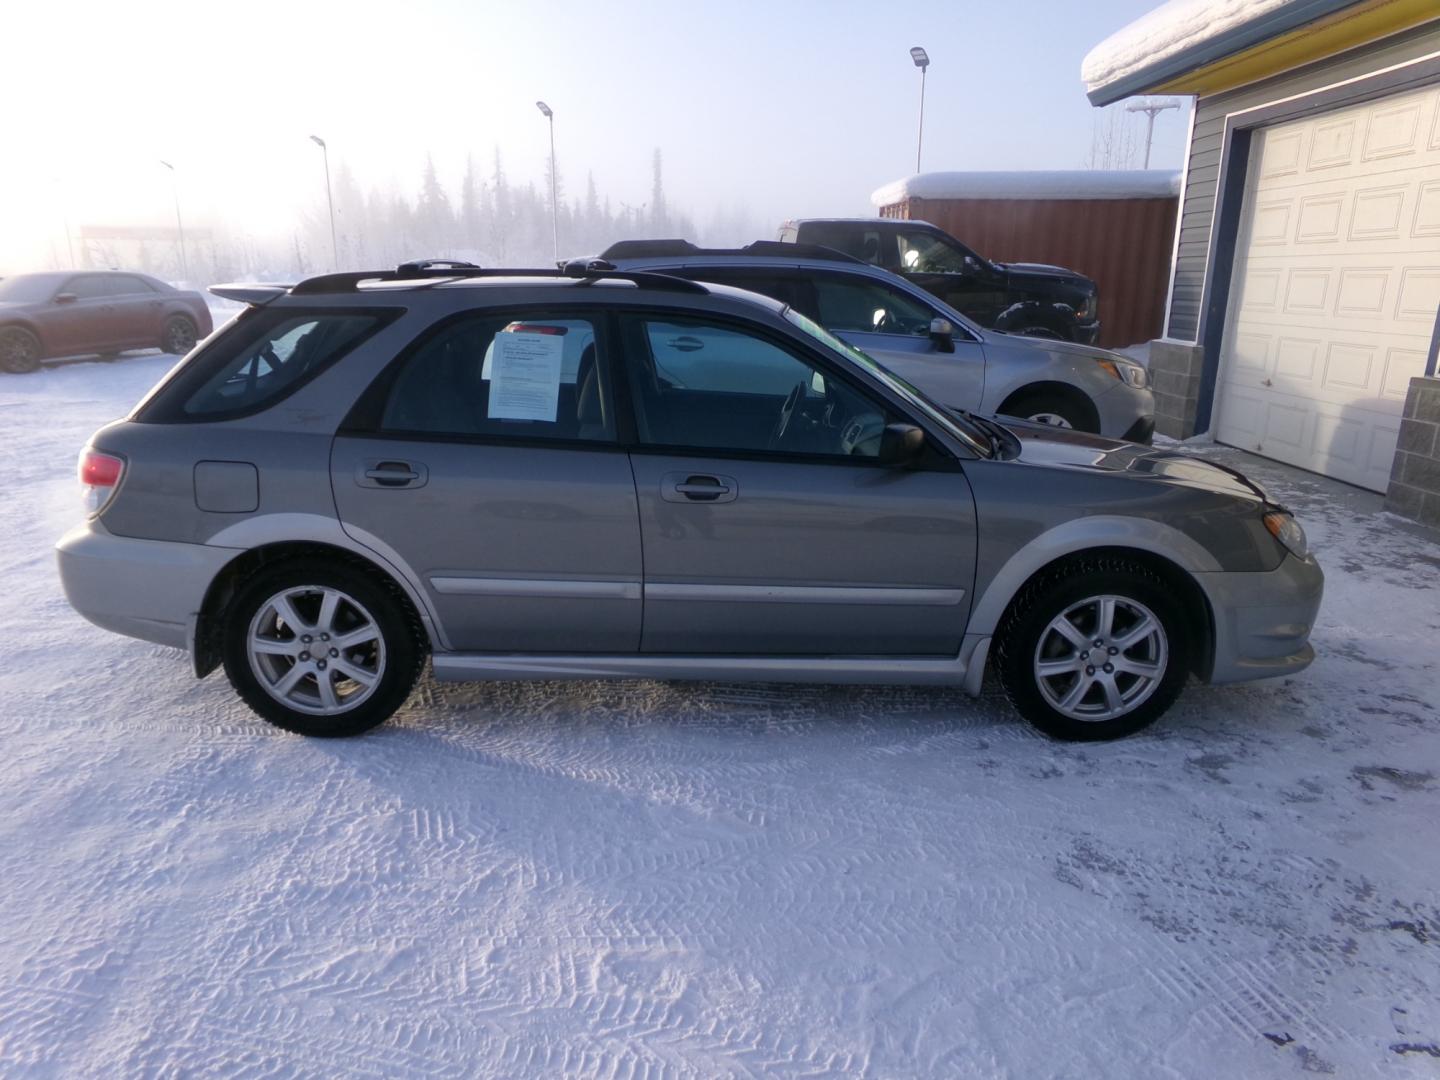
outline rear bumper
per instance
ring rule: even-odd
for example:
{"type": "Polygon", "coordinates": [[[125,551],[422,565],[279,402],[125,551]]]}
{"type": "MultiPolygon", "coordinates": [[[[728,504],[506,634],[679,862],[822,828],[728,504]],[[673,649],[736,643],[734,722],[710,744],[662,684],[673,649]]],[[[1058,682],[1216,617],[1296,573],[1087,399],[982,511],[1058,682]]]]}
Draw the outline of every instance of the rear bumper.
{"type": "Polygon", "coordinates": [[[237,549],[119,537],[107,532],[98,522],[90,521],[71,530],[56,545],[59,573],[66,598],[77,612],[96,625],[113,632],[180,649],[189,649],[191,629],[210,584],[221,569],[241,552],[237,549]]]}
{"type": "Polygon", "coordinates": [[[1302,560],[1288,555],[1276,570],[1259,573],[1199,573],[1194,576],[1208,597],[1215,619],[1214,658],[1208,682],[1223,683],[1268,678],[1295,673],[1310,665],[1315,654],[1308,640],[1323,596],[1323,573],[1313,557],[1302,560]]]}

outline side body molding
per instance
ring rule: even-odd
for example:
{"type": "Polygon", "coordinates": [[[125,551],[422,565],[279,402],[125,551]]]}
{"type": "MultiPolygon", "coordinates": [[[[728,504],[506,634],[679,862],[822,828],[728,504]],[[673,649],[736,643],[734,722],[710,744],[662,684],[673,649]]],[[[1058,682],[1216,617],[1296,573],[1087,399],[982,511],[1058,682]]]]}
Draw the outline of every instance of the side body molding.
{"type": "Polygon", "coordinates": [[[987,582],[977,581],[977,598],[967,633],[992,636],[1010,602],[1026,581],[1045,565],[1065,556],[1100,547],[1125,547],[1144,551],[1163,557],[1192,573],[1217,571],[1222,568],[1213,555],[1198,543],[1173,527],[1151,519],[1113,515],[1098,515],[1068,520],[1036,536],[1016,551],[987,582]]]}

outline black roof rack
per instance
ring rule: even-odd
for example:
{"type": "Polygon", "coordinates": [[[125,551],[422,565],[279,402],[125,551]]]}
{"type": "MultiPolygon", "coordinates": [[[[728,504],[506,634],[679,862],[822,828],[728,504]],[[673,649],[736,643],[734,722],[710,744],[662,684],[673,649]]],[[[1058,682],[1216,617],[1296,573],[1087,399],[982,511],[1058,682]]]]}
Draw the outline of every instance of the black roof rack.
{"type": "Polygon", "coordinates": [[[863,260],[831,248],[818,245],[767,240],[755,241],[741,248],[702,248],[685,239],[646,239],[619,241],[611,245],[598,257],[603,260],[692,256],[730,256],[777,257],[795,259],[811,259],[862,264],[863,260]]]}
{"type": "Polygon", "coordinates": [[[438,284],[442,282],[487,277],[532,277],[573,279],[583,283],[606,279],[627,280],[639,286],[677,292],[709,294],[706,287],[693,281],[661,273],[616,270],[611,264],[595,259],[570,260],[560,268],[486,268],[470,263],[448,260],[419,260],[401,264],[395,271],[362,271],[327,274],[303,280],[289,290],[291,295],[314,295],[357,292],[362,282],[427,282],[438,284]]]}

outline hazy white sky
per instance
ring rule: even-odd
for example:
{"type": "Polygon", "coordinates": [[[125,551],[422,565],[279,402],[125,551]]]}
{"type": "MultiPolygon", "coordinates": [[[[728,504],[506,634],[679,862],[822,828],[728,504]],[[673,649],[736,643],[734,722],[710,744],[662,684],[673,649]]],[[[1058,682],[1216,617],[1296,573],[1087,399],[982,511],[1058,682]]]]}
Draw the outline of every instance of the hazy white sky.
{"type": "MultiPolygon", "coordinates": [[[[702,221],[716,208],[744,206],[766,223],[792,216],[868,212],[872,189],[913,171],[919,81],[907,49],[923,44],[929,56],[924,169],[1072,168],[1083,165],[1095,118],[1078,81],[1081,58],[1095,43],[1154,6],[1156,0],[859,3],[788,0],[701,2],[305,2],[67,2],[10,4],[4,16],[6,53],[0,72],[5,164],[0,170],[0,273],[46,263],[69,223],[173,224],[169,160],[174,164],[187,226],[213,222],[261,235],[283,234],[296,211],[324,198],[320,152],[306,136],[320,133],[363,184],[386,183],[413,195],[428,151],[453,190],[469,151],[487,165],[497,143],[513,180],[541,180],[549,143],[536,98],[555,108],[559,168],[572,196],[582,194],[587,170],[617,206],[649,199],[651,151],[663,148],[668,199],[702,221]]],[[[1179,167],[1185,119],[1171,111],[1158,121],[1152,165],[1179,167]]]]}

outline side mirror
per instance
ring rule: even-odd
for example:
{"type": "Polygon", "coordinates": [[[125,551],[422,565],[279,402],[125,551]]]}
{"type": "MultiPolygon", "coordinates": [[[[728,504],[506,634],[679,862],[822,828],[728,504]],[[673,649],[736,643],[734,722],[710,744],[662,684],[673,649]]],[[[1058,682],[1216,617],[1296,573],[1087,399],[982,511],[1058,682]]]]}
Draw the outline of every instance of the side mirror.
{"type": "Polygon", "coordinates": [[[887,464],[904,464],[914,460],[921,452],[925,444],[925,433],[920,427],[906,423],[893,423],[887,425],[882,432],[878,457],[881,462],[887,464]]]}
{"type": "Polygon", "coordinates": [[[929,332],[932,343],[938,351],[950,353],[955,352],[954,338],[955,328],[949,320],[941,317],[937,317],[931,320],[929,332]]]}
{"type": "Polygon", "coordinates": [[[70,292],[63,292],[56,295],[53,302],[57,304],[66,304],[71,303],[77,300],[77,294],[70,292]]]}

